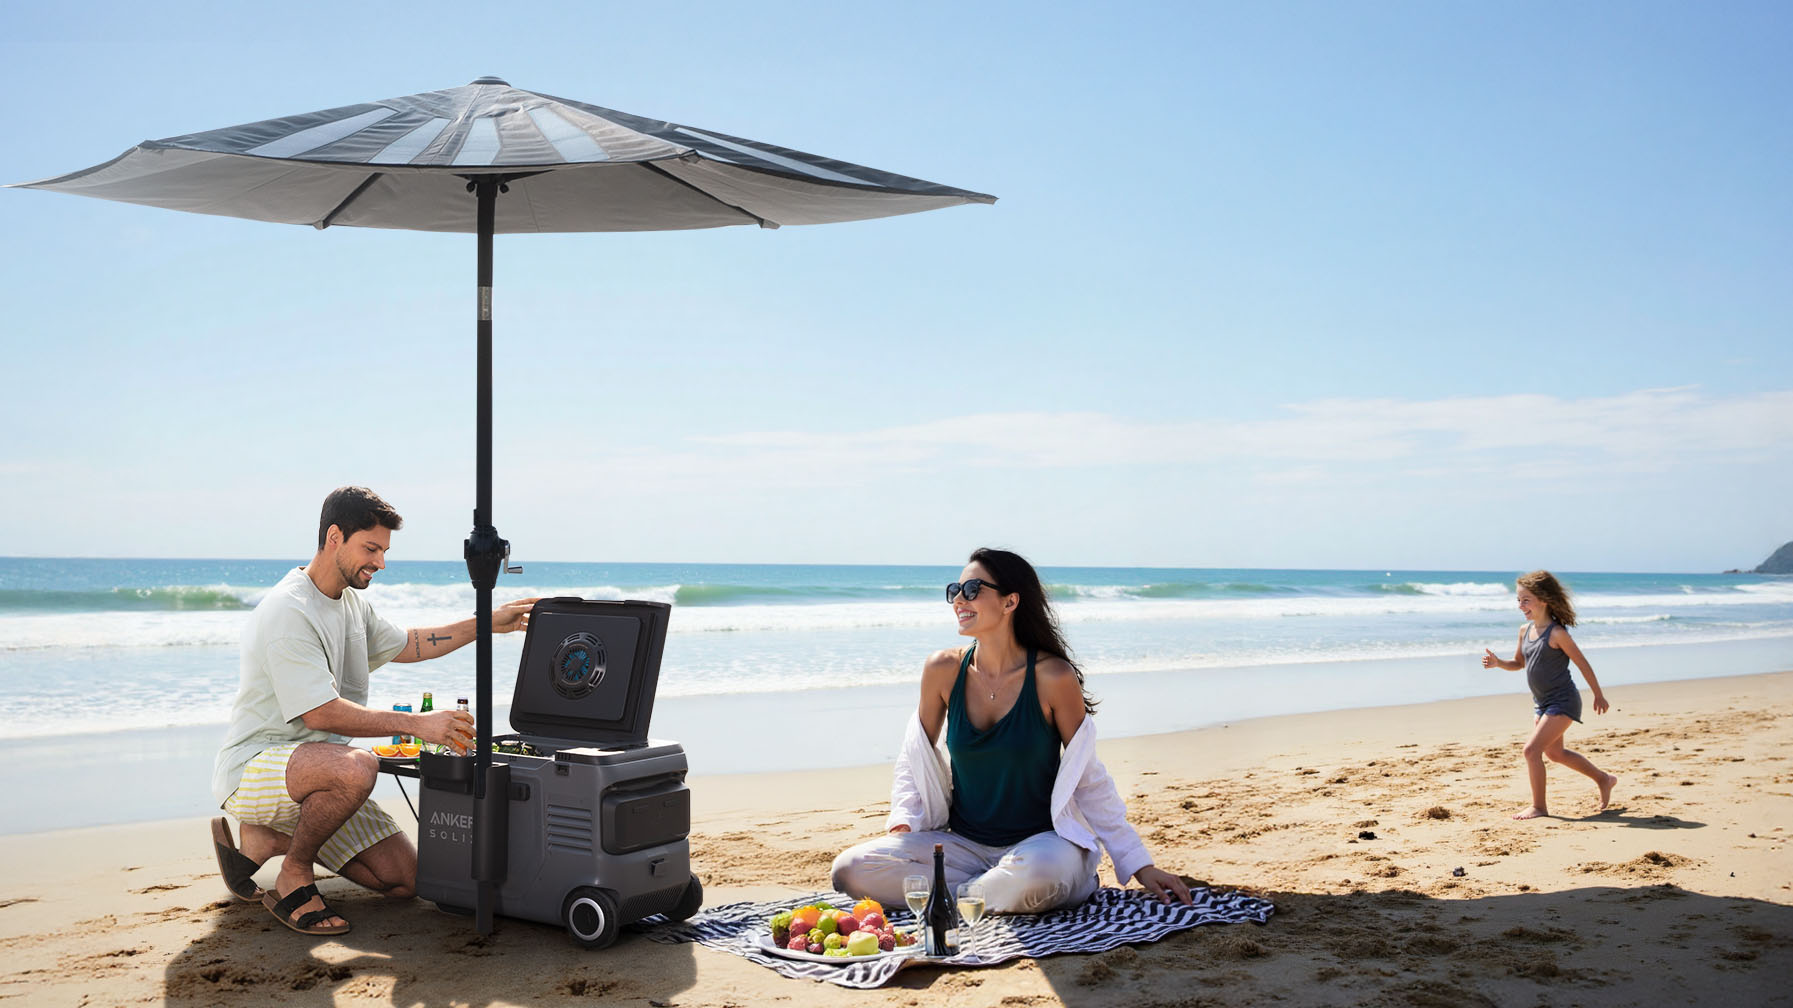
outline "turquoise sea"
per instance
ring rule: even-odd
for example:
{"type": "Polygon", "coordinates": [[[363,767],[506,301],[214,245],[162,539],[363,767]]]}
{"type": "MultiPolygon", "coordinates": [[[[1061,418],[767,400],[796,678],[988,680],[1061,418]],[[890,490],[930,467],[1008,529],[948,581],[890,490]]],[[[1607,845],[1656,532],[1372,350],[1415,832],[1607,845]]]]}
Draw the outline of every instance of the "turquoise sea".
{"type": "MultiPolygon", "coordinates": [[[[1401,683],[1381,682],[1388,660],[1459,655],[1470,669],[1484,646],[1509,655],[1518,623],[1509,571],[1367,571],[1053,567],[1042,568],[1073,651],[1097,696],[1145,676],[1175,675],[1189,681],[1309,663],[1343,663],[1335,676],[1359,676],[1368,703],[1411,694],[1401,683]]],[[[0,739],[223,724],[237,682],[237,646],[246,617],[264,592],[300,560],[0,558],[0,739]]],[[[942,589],[959,567],[906,566],[540,563],[500,579],[497,599],[538,595],[650,599],[674,604],[660,687],[662,700],[795,692],[832,704],[827,692],[912,684],[926,653],[959,644],[942,589]]],[[[1575,592],[1582,619],[1575,635],[1600,670],[1610,666],[1622,682],[1626,654],[1650,645],[1755,641],[1793,662],[1793,578],[1751,575],[1558,572],[1575,592]]],[[[377,610],[401,626],[435,625],[471,616],[473,595],[460,562],[398,562],[377,576],[367,595],[377,610]]],[[[374,703],[413,701],[426,689],[440,698],[472,692],[473,648],[430,663],[389,666],[374,676],[374,703]]],[[[521,634],[497,638],[494,698],[502,706],[511,693],[521,634]]],[[[1522,690],[1523,683],[1478,674],[1446,689],[1456,695],[1522,690]]],[[[1215,711],[1190,710],[1188,728],[1213,720],[1215,711]]],[[[1291,695],[1282,706],[1301,711],[1304,696],[1291,695]]]]}
{"type": "MultiPolygon", "coordinates": [[[[1097,699],[1103,738],[1173,731],[1269,715],[1512,693],[1515,739],[1530,720],[1523,674],[1481,669],[1481,648],[1511,649],[1519,626],[1509,571],[1336,571],[1051,567],[1042,569],[1074,652],[1097,699]]],[[[269,587],[300,561],[0,558],[0,738],[12,743],[0,768],[0,792],[15,796],[18,814],[0,822],[0,834],[214,815],[209,775],[238,677],[238,642],[248,613],[269,587]]],[[[810,739],[818,725],[851,726],[860,744],[822,756],[805,745],[801,768],[893,760],[926,654],[961,643],[942,591],[960,567],[543,563],[500,579],[498,599],[543,595],[660,600],[674,605],[651,733],[684,745],[694,777],[793,768],[789,739],[810,739]]],[[[1793,669],[1793,579],[1749,575],[1566,573],[1582,618],[1575,634],[1620,711],[1628,683],[1793,669]]],[[[470,616],[474,597],[459,562],[394,562],[367,590],[375,607],[401,626],[437,625],[470,616]]],[[[442,698],[472,694],[473,648],[431,662],[387,666],[372,677],[374,703],[416,702],[425,689],[442,698]]],[[[505,731],[522,635],[495,640],[494,730],[505,731]]],[[[375,793],[395,813],[410,799],[385,776],[375,793]]]]}

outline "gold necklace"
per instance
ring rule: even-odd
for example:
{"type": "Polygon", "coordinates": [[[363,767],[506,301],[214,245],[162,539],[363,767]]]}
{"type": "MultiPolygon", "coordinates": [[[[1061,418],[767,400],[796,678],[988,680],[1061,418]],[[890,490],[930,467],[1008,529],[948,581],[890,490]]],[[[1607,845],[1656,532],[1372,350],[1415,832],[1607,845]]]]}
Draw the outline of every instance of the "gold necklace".
{"type": "MultiPolygon", "coordinates": [[[[987,691],[989,700],[993,702],[996,697],[996,689],[993,687],[987,691]]],[[[979,669],[974,660],[973,669],[979,669]]]]}

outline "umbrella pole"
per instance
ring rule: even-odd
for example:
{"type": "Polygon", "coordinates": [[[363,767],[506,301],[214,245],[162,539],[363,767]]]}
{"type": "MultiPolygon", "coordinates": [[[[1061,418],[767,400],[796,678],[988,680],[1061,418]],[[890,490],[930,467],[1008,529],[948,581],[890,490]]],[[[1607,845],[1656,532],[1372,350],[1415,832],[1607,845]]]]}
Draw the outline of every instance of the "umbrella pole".
{"type": "Polygon", "coordinates": [[[507,857],[508,809],[508,765],[491,765],[492,668],[492,591],[510,544],[501,539],[492,523],[492,250],[496,199],[503,186],[499,176],[474,176],[467,187],[477,196],[477,225],[476,504],[472,531],[464,546],[464,554],[476,595],[476,722],[472,874],[476,889],[475,922],[479,935],[491,934],[498,884],[503,879],[507,857]]]}

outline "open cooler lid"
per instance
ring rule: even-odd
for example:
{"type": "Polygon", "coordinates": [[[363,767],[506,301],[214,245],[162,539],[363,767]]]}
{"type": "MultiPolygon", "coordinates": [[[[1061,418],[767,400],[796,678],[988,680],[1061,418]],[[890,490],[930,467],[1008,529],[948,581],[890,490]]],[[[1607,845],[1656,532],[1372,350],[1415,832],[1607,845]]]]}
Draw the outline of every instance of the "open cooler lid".
{"type": "Polygon", "coordinates": [[[520,733],[620,747],[646,744],[671,606],[656,602],[554,598],[539,600],[532,609],[516,681],[510,716],[511,726],[520,733]]]}

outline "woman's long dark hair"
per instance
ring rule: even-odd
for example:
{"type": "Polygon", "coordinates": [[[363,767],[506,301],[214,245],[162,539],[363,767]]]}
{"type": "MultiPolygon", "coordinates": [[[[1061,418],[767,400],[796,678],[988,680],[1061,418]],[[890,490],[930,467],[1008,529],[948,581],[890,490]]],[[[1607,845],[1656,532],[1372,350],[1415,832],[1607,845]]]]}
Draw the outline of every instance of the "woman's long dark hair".
{"type": "Polygon", "coordinates": [[[1071,665],[1081,689],[1086,714],[1093,714],[1098,703],[1085,686],[1084,675],[1071,656],[1044,588],[1034,567],[1019,554],[981,546],[970,553],[969,562],[980,564],[1003,593],[1020,595],[1012,620],[1012,626],[1017,641],[1023,648],[1059,658],[1071,665]]]}

